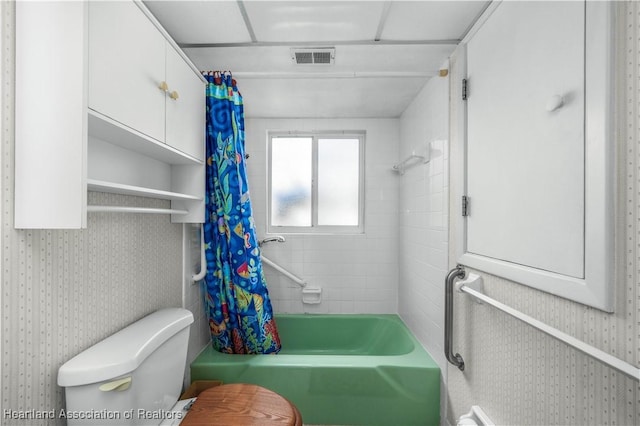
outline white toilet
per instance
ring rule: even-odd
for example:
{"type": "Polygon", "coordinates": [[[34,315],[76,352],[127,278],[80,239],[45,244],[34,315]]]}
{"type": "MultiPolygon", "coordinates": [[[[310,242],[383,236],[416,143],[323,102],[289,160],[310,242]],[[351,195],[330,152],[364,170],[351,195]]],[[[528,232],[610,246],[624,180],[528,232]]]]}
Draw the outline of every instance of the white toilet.
{"type": "Polygon", "coordinates": [[[82,352],[61,366],[58,372],[58,385],[65,388],[66,408],[63,412],[68,425],[177,425],[185,414],[182,407],[191,401],[178,401],[182,386],[185,369],[190,325],[194,322],[191,311],[178,308],[168,308],[152,313],[82,352]]]}

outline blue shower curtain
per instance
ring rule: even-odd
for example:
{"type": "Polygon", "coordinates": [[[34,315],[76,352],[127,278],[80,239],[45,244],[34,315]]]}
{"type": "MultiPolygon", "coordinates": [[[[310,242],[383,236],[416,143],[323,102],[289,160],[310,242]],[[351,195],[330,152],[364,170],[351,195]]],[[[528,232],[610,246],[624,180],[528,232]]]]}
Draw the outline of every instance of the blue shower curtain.
{"type": "Polygon", "coordinates": [[[261,264],[260,251],[257,242],[246,176],[244,142],[244,119],[242,98],[230,73],[208,72],[204,74],[208,82],[206,89],[206,216],[204,231],[207,264],[206,287],[206,305],[213,347],[220,352],[240,354],[258,354],[277,353],[281,346],[261,264]]]}

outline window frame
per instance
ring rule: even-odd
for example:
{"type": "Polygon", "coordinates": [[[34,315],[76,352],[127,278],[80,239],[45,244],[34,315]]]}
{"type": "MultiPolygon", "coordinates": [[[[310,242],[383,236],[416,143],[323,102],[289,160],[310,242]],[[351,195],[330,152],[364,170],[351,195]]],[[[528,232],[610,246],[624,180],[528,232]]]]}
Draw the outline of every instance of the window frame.
{"type": "Polygon", "coordinates": [[[267,168],[266,173],[267,195],[267,234],[360,234],[364,234],[365,156],[365,140],[366,132],[361,130],[349,131],[267,131],[267,168]],[[318,225],[318,139],[357,139],[359,148],[358,193],[358,225],[318,225]],[[271,176],[273,153],[272,155],[273,138],[307,138],[312,138],[312,157],[311,161],[312,173],[311,196],[311,226],[282,226],[272,225],[272,180],[271,176]]]}

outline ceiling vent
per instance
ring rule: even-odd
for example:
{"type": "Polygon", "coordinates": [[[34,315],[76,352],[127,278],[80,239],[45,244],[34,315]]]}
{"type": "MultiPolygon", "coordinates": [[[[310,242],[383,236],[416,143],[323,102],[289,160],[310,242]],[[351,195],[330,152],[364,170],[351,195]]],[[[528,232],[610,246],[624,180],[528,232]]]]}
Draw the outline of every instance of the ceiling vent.
{"type": "Polygon", "coordinates": [[[303,64],[318,65],[326,65],[333,64],[335,59],[335,48],[291,48],[291,58],[294,64],[305,65],[303,64]]]}

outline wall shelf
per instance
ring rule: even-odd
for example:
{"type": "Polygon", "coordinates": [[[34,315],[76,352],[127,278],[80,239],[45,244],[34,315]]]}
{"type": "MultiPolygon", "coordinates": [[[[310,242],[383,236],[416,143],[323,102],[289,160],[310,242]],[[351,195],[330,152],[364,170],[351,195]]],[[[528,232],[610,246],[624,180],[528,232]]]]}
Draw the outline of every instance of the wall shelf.
{"type": "MultiPolygon", "coordinates": [[[[204,133],[205,125],[204,90],[206,82],[140,1],[118,2],[52,2],[45,4],[20,3],[16,8],[16,127],[14,226],[19,229],[79,229],[87,227],[87,213],[106,208],[87,205],[87,191],[93,191],[171,200],[171,209],[162,209],[174,223],[203,223],[205,215],[204,200],[205,182],[204,133]],[[170,97],[157,86],[162,80],[180,93],[180,102],[170,97]],[[39,70],[41,63],[55,64],[43,76],[39,70]]],[[[148,208],[139,212],[151,213],[148,208]]]]}
{"type": "Polygon", "coordinates": [[[146,156],[168,164],[179,165],[203,165],[203,161],[191,156],[125,125],[122,124],[94,110],[88,109],[88,129],[90,135],[97,138],[129,150],[137,152],[146,156]]]}
{"type": "Polygon", "coordinates": [[[202,201],[204,197],[199,197],[187,194],[173,192],[123,184],[92,179],[88,179],[87,184],[87,189],[91,191],[112,193],[137,196],[170,200],[185,200],[202,201]]]}
{"type": "Polygon", "coordinates": [[[151,208],[137,207],[115,206],[88,205],[87,208],[87,212],[92,213],[124,213],[147,214],[159,214],[182,215],[186,215],[190,213],[185,210],[169,209],[151,208]]]}

